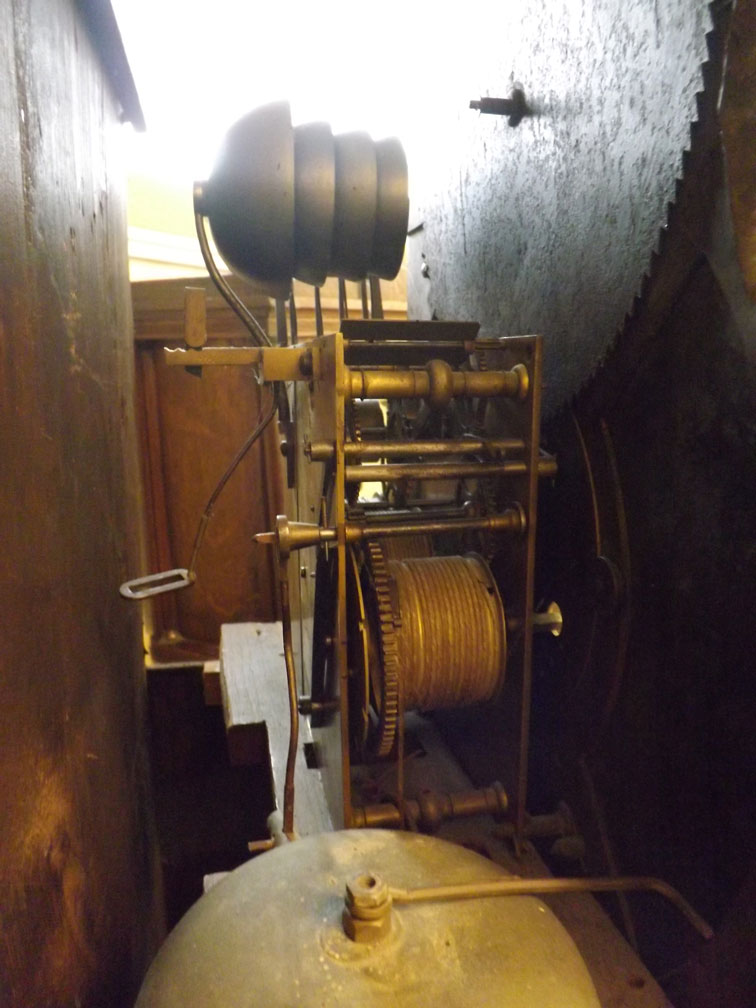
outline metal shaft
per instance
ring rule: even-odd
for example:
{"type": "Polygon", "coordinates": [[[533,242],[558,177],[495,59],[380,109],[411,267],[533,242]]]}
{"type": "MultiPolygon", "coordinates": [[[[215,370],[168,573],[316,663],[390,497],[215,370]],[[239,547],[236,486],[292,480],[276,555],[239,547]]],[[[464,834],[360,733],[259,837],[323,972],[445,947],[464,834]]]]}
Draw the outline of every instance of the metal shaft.
{"type": "Polygon", "coordinates": [[[442,406],[455,396],[475,396],[486,397],[505,396],[524,399],[529,387],[529,375],[524,365],[518,364],[510,371],[455,371],[444,361],[436,360],[431,362],[423,369],[393,370],[347,369],[346,380],[346,392],[349,399],[400,398],[427,398],[434,406],[442,406]]]}
{"type": "MultiPolygon", "coordinates": [[[[514,506],[504,510],[501,514],[476,518],[422,520],[368,524],[347,523],[344,527],[345,541],[349,543],[372,539],[429,534],[439,534],[457,531],[524,532],[527,526],[527,518],[522,508],[514,506]]],[[[285,516],[278,516],[275,531],[255,534],[255,540],[264,545],[276,545],[282,557],[286,557],[293,551],[328,542],[335,542],[337,538],[336,528],[289,521],[285,516]]]]}
{"type": "MultiPolygon", "coordinates": [[[[416,827],[428,832],[434,832],[444,821],[486,814],[501,816],[507,812],[508,798],[502,786],[498,782],[489,787],[448,793],[425,791],[417,798],[405,800],[405,814],[408,821],[416,827]]],[[[353,824],[360,827],[374,828],[379,827],[401,828],[401,815],[396,805],[389,803],[363,806],[353,809],[353,824]]]]}
{"type": "MultiPolygon", "coordinates": [[[[527,471],[526,461],[513,460],[500,462],[466,463],[451,462],[433,463],[380,463],[368,466],[350,465],[345,466],[345,478],[347,483],[357,483],[379,481],[390,481],[404,479],[435,480],[524,475],[527,471]]],[[[543,458],[538,463],[538,476],[550,476],[556,474],[556,461],[549,458],[543,458]]]]}
{"type": "MultiPolygon", "coordinates": [[[[458,531],[521,532],[526,528],[526,517],[521,509],[511,508],[498,515],[480,518],[430,520],[365,526],[361,526],[359,538],[375,539],[396,536],[408,536],[426,534],[440,534],[458,531]]],[[[347,525],[347,540],[350,542],[355,526],[347,525]]]]}
{"type": "MultiPolygon", "coordinates": [[[[344,455],[347,460],[360,459],[379,459],[384,457],[413,458],[428,456],[440,456],[460,454],[478,454],[494,458],[501,455],[520,452],[524,449],[524,442],[518,438],[483,439],[473,438],[450,440],[433,440],[391,441],[385,440],[354,442],[345,442],[344,447],[344,455]]],[[[305,453],[314,461],[328,461],[334,457],[333,443],[319,442],[305,445],[305,453]]]]}
{"type": "Polygon", "coordinates": [[[509,878],[446,886],[437,886],[407,890],[390,887],[390,894],[395,905],[429,901],[443,901],[494,896],[553,894],[580,892],[654,891],[674,904],[700,934],[709,941],[713,936],[713,930],[676,889],[662,879],[644,876],[639,877],[555,878],[509,878]]]}

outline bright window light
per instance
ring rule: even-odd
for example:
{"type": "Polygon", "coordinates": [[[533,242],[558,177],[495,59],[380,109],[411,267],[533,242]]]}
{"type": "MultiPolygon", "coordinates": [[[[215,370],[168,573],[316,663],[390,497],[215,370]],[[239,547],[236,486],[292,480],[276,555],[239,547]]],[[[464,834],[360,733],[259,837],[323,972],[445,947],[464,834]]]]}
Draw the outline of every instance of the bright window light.
{"type": "MultiPolygon", "coordinates": [[[[433,96],[422,84],[428,72],[428,58],[444,60],[441,39],[450,52],[459,42],[438,6],[389,0],[377,5],[356,4],[351,0],[329,0],[325,2],[241,3],[236,0],[114,0],[113,4],[146,119],[147,134],[130,137],[130,171],[177,181],[207,177],[224,133],[237,118],[258,105],[281,98],[291,101],[293,124],[326,119],[335,132],[364,129],[375,138],[398,135],[408,152],[432,118],[433,104],[441,100],[437,73],[433,96]]],[[[468,95],[456,96],[463,108],[468,95]]]]}

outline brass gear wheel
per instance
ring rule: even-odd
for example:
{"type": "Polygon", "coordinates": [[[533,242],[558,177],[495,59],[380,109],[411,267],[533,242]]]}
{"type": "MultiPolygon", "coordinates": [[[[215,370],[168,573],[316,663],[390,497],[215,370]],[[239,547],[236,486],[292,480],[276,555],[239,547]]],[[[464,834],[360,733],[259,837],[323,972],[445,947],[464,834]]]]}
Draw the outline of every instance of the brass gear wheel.
{"type": "Polygon", "coordinates": [[[390,584],[390,579],[382,547],[378,541],[368,541],[366,551],[367,575],[371,585],[375,603],[378,628],[378,644],[380,656],[380,668],[376,668],[374,663],[371,672],[372,687],[378,716],[378,726],[375,747],[376,754],[380,757],[388,756],[395,746],[401,699],[400,671],[396,633],[397,615],[390,584]]]}

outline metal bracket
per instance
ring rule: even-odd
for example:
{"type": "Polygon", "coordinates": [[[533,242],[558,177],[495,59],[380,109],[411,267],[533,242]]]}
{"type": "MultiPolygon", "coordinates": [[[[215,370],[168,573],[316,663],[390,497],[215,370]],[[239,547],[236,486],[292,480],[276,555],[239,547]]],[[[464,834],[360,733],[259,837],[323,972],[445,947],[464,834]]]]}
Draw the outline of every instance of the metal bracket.
{"type": "Polygon", "coordinates": [[[161,572],[124,582],[119,589],[121,595],[125,598],[132,600],[137,600],[180,589],[192,585],[196,579],[194,573],[184,568],[178,568],[172,570],[161,572]]]}

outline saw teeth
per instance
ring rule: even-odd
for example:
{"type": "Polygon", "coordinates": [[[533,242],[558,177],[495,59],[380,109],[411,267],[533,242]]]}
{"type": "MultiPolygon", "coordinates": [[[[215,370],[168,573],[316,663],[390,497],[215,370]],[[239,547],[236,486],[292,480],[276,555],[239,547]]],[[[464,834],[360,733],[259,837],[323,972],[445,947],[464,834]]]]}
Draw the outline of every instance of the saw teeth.
{"type": "MultiPolygon", "coordinates": [[[[731,3],[712,2],[708,4],[709,17],[712,26],[705,36],[708,58],[699,64],[700,87],[695,96],[696,117],[689,125],[689,145],[681,153],[681,176],[675,180],[674,200],[667,203],[665,223],[660,227],[655,246],[661,254],[678,235],[681,223],[679,205],[690,198],[690,190],[700,188],[700,179],[708,176],[712,147],[719,137],[718,112],[718,97],[723,78],[723,66],[725,43],[727,38],[731,3]]],[[[650,264],[641,282],[641,287],[612,342],[570,399],[575,402],[590,396],[596,382],[605,372],[605,366],[612,354],[633,339],[631,330],[638,325],[649,303],[660,268],[661,255],[656,256],[652,253],[650,264]]]]}

